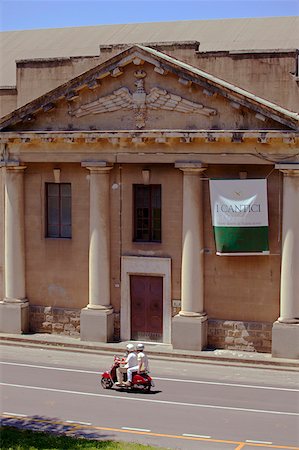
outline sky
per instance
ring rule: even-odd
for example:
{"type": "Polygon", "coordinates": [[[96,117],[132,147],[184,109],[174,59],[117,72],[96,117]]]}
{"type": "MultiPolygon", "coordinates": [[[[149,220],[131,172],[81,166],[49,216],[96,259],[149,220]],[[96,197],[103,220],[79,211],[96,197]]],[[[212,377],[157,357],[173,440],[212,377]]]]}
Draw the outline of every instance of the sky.
{"type": "Polygon", "coordinates": [[[112,0],[108,1],[102,0],[46,0],[21,0],[17,1],[11,0],[0,0],[0,31],[6,31],[45,28],[56,28],[76,26],[87,26],[107,24],[119,24],[145,22],[154,22],[184,20],[217,19],[225,18],[256,17],[289,16],[299,15],[299,0],[237,0],[233,1],[225,0],[196,0],[190,1],[172,0],[154,1],[150,0],[128,1],[112,0]]]}

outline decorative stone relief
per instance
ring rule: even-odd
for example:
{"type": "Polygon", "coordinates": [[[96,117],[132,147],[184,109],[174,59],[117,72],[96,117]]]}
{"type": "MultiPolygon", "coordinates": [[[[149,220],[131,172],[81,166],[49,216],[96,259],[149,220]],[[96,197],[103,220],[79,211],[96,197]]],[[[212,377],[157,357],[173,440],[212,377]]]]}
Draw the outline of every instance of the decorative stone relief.
{"type": "Polygon", "coordinates": [[[81,117],[90,114],[97,114],[116,111],[121,109],[126,110],[133,110],[135,115],[136,128],[140,129],[145,126],[147,109],[157,110],[160,109],[185,113],[195,113],[210,116],[217,114],[217,110],[206,107],[202,104],[190,101],[158,87],[153,87],[147,95],[144,86],[144,79],[147,75],[144,70],[136,70],[134,76],[138,79],[135,81],[136,91],[131,93],[129,89],[125,87],[115,90],[112,94],[99,98],[94,101],[81,106],[69,112],[71,116],[81,117]]]}

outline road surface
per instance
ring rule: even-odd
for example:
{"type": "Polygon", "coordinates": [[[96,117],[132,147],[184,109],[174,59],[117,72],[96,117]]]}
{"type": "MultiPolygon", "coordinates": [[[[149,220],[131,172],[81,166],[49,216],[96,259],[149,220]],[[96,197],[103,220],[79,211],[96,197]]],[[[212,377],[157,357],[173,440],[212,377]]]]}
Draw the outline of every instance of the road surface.
{"type": "Polygon", "coordinates": [[[120,391],[116,389],[103,390],[100,385],[100,373],[108,369],[112,361],[112,355],[91,355],[78,352],[20,347],[13,345],[1,345],[1,407],[4,420],[14,422],[30,422],[38,429],[69,430],[68,433],[149,444],[172,449],[237,450],[253,448],[299,448],[299,373],[291,370],[275,370],[264,367],[229,366],[212,363],[150,360],[151,372],[156,384],[149,394],[120,391]]]}

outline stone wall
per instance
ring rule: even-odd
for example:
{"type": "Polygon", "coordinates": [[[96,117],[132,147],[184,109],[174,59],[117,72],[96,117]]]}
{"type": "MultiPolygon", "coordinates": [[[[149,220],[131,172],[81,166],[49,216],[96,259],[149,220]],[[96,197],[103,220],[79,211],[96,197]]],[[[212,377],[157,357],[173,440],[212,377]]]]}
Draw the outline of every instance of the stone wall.
{"type": "Polygon", "coordinates": [[[32,332],[67,335],[80,338],[80,317],[81,309],[73,309],[57,308],[49,306],[46,307],[42,306],[30,306],[30,331],[32,332]]]}
{"type": "Polygon", "coordinates": [[[120,313],[114,313],[114,329],[113,340],[116,342],[120,341],[120,313]]]}
{"type": "MultiPolygon", "coordinates": [[[[271,353],[272,333],[272,323],[262,322],[251,322],[210,319],[208,321],[208,348],[226,349],[244,351],[271,353]]],[[[80,309],[71,309],[57,308],[49,306],[30,306],[30,331],[38,333],[61,334],[80,338],[80,309]]],[[[114,341],[119,341],[120,337],[120,317],[119,313],[114,313],[114,341]]],[[[172,306],[172,315],[177,314],[181,308],[172,306]]]]}
{"type": "Polygon", "coordinates": [[[272,331],[272,323],[262,322],[249,322],[224,320],[208,319],[208,345],[213,348],[226,349],[245,351],[260,352],[271,353],[272,331]]]}

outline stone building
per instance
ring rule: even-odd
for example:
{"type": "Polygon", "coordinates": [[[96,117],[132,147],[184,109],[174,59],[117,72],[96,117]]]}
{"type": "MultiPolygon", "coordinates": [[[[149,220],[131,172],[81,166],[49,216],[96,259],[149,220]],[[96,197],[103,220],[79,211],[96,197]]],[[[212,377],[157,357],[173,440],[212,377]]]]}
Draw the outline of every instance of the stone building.
{"type": "MultiPolygon", "coordinates": [[[[0,297],[1,331],[10,333],[35,332],[66,334],[90,341],[139,340],[171,344],[175,348],[198,350],[208,347],[269,352],[276,356],[299,358],[299,306],[299,256],[298,35],[299,17],[198,21],[157,24],[120,25],[1,33],[3,43],[0,97],[1,190],[0,203],[0,297]],[[231,252],[218,249],[211,192],[213,180],[229,180],[257,188],[261,179],[266,187],[264,204],[268,217],[262,228],[267,244],[262,251],[255,251],[252,235],[235,238],[237,247],[231,252]]],[[[251,212],[261,212],[261,206],[250,202],[251,212]]],[[[235,201],[235,208],[244,212],[246,207],[235,201]]],[[[222,229],[221,240],[228,234],[222,229]]]]}

